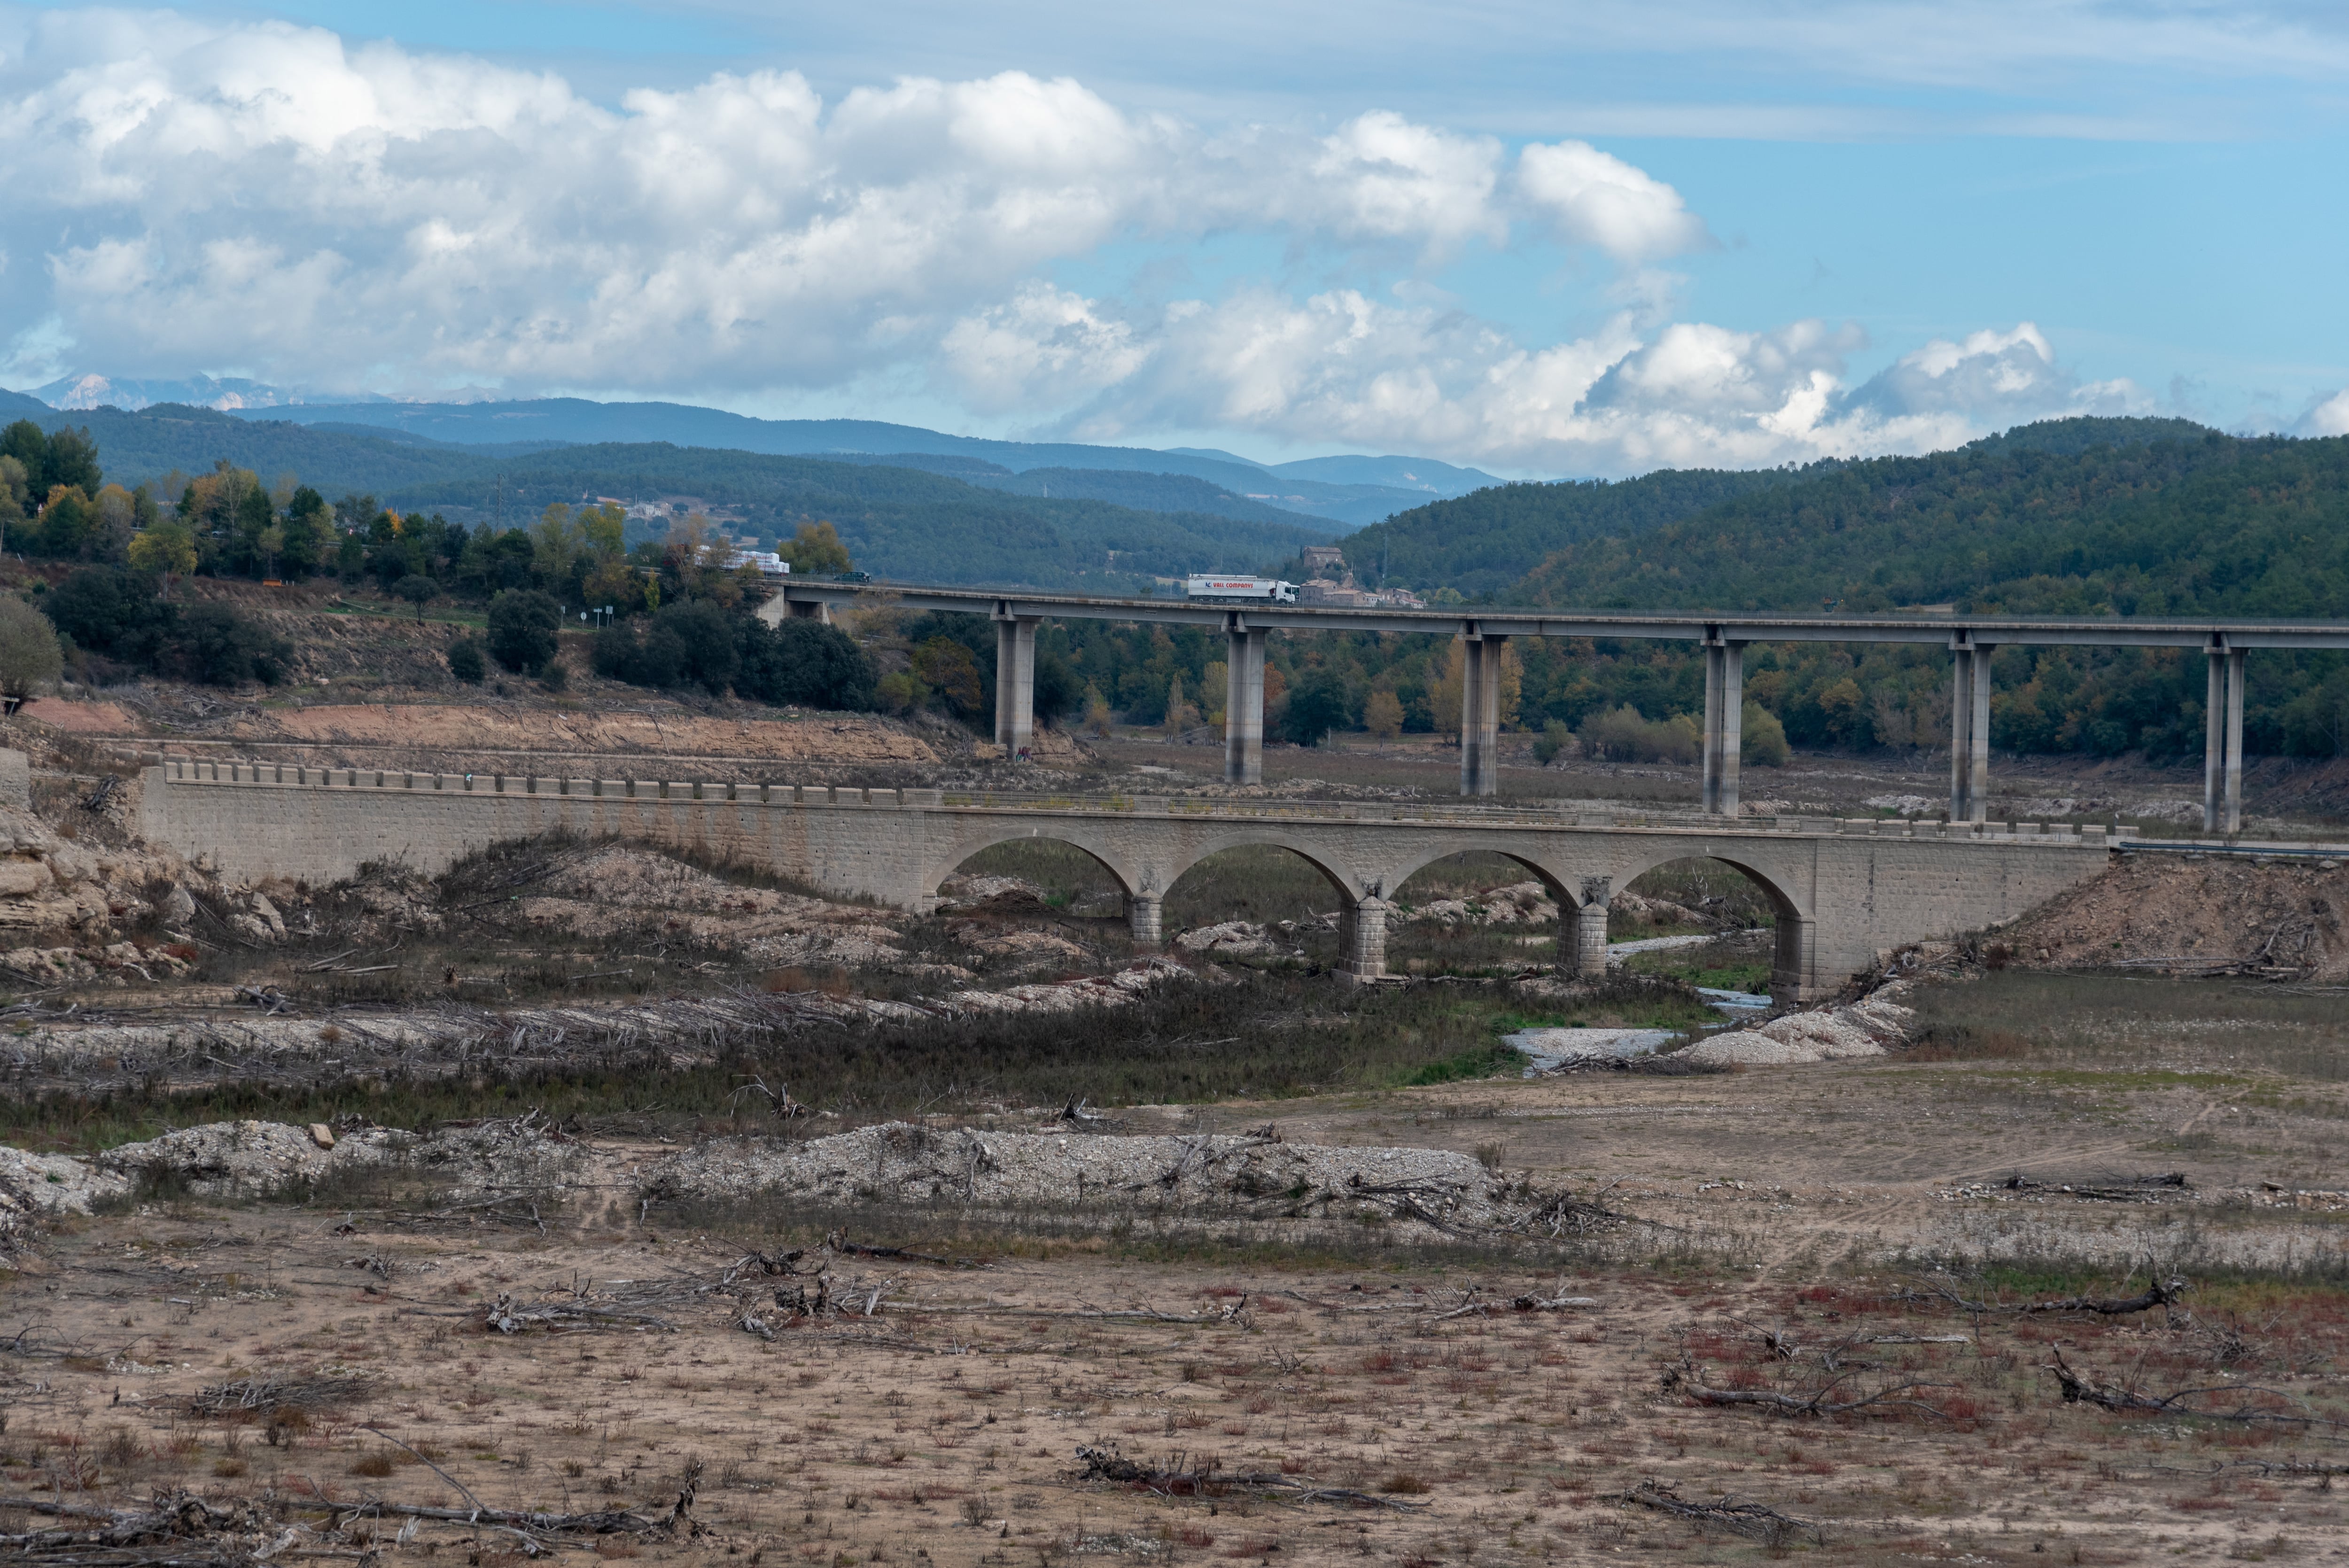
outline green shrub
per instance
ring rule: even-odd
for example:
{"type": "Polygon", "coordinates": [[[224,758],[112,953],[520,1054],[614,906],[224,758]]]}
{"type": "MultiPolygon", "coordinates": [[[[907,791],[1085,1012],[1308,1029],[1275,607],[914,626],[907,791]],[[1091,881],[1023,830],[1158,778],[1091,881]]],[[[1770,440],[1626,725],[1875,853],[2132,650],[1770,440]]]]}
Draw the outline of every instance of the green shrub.
{"type": "Polygon", "coordinates": [[[1572,731],[1560,720],[1553,718],[1546,724],[1541,734],[1534,742],[1533,750],[1537,761],[1546,767],[1569,748],[1573,739],[1572,731]]]}
{"type": "Polygon", "coordinates": [[[1607,760],[1688,763],[1698,760],[1702,751],[1702,732],[1697,721],[1688,714],[1677,714],[1664,720],[1645,720],[1636,707],[1627,704],[1612,710],[1599,710],[1584,719],[1579,737],[1591,755],[1607,760]]]}
{"type": "Polygon", "coordinates": [[[767,703],[844,711],[867,711],[877,706],[874,674],[864,652],[840,629],[813,620],[789,619],[772,626],[752,615],[737,623],[738,665],[733,683],[740,695],[767,703]]]}
{"type": "Polygon", "coordinates": [[[1764,767],[1785,767],[1790,759],[1790,748],[1783,725],[1777,717],[1755,703],[1748,700],[1744,706],[1742,718],[1741,757],[1743,761],[1764,767]]]}
{"type": "Polygon", "coordinates": [[[450,646],[446,658],[451,674],[456,679],[468,684],[478,685],[484,680],[487,671],[483,648],[479,639],[469,634],[457,638],[450,646]]]}
{"type": "Polygon", "coordinates": [[[489,609],[487,650],[502,666],[514,673],[537,675],[556,654],[560,608],[551,595],[533,590],[510,590],[499,593],[489,609]]]}

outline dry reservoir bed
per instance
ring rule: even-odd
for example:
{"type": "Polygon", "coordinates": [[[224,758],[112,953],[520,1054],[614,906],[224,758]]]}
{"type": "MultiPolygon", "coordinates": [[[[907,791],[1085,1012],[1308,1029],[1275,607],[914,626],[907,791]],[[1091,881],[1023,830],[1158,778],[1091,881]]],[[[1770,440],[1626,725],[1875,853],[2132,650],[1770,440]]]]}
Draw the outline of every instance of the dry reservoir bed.
{"type": "Polygon", "coordinates": [[[346,1127],[335,1144],[386,1152],[339,1166],[305,1130],[175,1133],[90,1167],[145,1172],[145,1185],[52,1222],[0,1289],[7,1530],[147,1536],[53,1561],[220,1562],[251,1551],[503,1563],[534,1552],[827,1564],[1382,1562],[1402,1564],[1746,1560],[1799,1553],[1850,1563],[2332,1561],[2349,1547],[2344,1270],[2337,1025],[2323,997],[2009,972],[1920,992],[1921,1044],[1903,1055],[1671,1079],[1608,1071],[1213,1107],[1121,1109],[1106,1128],[1038,1112],[852,1129],[795,1118],[754,1139],[562,1137],[508,1121],[398,1138],[346,1127]],[[274,1161],[313,1183],[292,1200],[235,1195],[274,1161]],[[178,1488],[215,1511],[164,1525],[152,1500],[178,1488]]]}

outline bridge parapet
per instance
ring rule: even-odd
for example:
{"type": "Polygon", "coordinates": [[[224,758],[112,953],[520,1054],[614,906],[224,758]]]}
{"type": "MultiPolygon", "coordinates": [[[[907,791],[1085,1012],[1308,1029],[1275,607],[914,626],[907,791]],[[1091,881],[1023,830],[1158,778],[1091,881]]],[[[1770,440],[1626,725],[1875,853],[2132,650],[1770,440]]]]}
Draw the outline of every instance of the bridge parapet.
{"type": "Polygon", "coordinates": [[[321,768],[260,761],[160,758],[160,781],[170,785],[234,786],[480,796],[515,796],[615,800],[687,800],[792,807],[1169,818],[1217,820],[1347,822],[1691,833],[1715,839],[1762,834],[1822,837],[1867,837],[1985,842],[2024,839],[2099,844],[2135,836],[2135,828],[2055,822],[1950,821],[1942,819],[1759,817],[1728,820],[1697,810],[1594,811],[1575,801],[1466,804],[1445,801],[1335,801],[1324,799],[954,790],[694,780],[619,779],[487,773],[466,774],[369,768],[321,768]]]}

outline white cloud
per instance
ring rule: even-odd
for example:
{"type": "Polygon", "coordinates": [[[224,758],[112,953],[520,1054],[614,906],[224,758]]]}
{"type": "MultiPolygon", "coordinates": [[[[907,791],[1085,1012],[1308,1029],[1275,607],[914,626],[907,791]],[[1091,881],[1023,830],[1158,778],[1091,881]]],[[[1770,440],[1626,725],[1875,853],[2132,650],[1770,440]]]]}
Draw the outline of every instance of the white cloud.
{"type": "MultiPolygon", "coordinates": [[[[1627,474],[1665,466],[1748,466],[1951,447],[1992,430],[2055,413],[2139,411],[2147,400],[2127,382],[2084,386],[2062,369],[2032,324],[1928,346],[1855,390],[1847,360],[1868,345],[1859,328],[1805,319],[1765,332],[1682,322],[1650,330],[1632,311],[1620,312],[1585,337],[1534,349],[1498,328],[1456,310],[1381,303],[1354,290],[1334,290],[1297,303],[1268,290],[1247,290],[1216,303],[1181,301],[1154,321],[1121,323],[1114,352],[1132,370],[1110,379],[1093,360],[1101,389],[1070,411],[1056,428],[1082,439],[1132,439],[1165,428],[1242,428],[1292,441],[1432,451],[1454,459],[1535,471],[1627,474]]],[[[1024,364],[1030,352],[1011,346],[1021,322],[1001,312],[986,321],[988,359],[1024,364]]],[[[1094,306],[1062,295],[1049,320],[1092,320],[1094,306]]]]}
{"type": "MultiPolygon", "coordinates": [[[[1511,235],[1502,144],[1372,111],[1320,138],[1256,127],[1211,135],[1161,117],[1126,113],[1079,83],[1012,72],[961,83],[914,77],[824,100],[796,73],[720,74],[680,91],[633,90],[613,109],[584,98],[558,76],[380,45],[354,47],[323,28],[94,10],[38,12],[0,70],[0,170],[11,195],[0,238],[48,287],[17,286],[0,329],[20,335],[46,314],[62,318],[85,367],[171,373],[223,366],[316,386],[500,380],[511,385],[718,388],[833,385],[893,356],[919,360],[958,319],[1031,308],[1039,270],[1124,235],[1176,239],[1234,229],[1276,234],[1296,247],[1387,247],[1433,261],[1511,235]]],[[[1627,258],[1665,253],[1679,198],[1633,168],[1585,148],[1586,191],[1533,201],[1568,241],[1627,258]]],[[[952,351],[959,364],[975,353],[967,326],[952,351]]]]}
{"type": "Polygon", "coordinates": [[[1584,142],[1568,140],[1552,145],[1534,143],[1520,153],[1517,180],[1531,203],[1548,213],[1561,235],[1572,243],[1594,246],[1626,263],[1646,261],[1696,249],[1710,242],[1702,220],[1687,210],[1679,191],[1640,170],[1584,142]]]}
{"type": "Polygon", "coordinates": [[[1847,405],[1892,418],[1954,414],[2008,420],[2079,414],[2115,415],[2148,413],[2155,398],[2126,379],[2085,384],[2057,363],[2054,348],[2034,323],[2025,322],[2006,332],[1985,329],[1957,342],[1937,339],[1904,356],[1851,394],[1847,405]]]}
{"type": "Polygon", "coordinates": [[[2134,405],[2127,384],[2081,386],[2031,325],[1923,347],[1855,390],[1845,371],[1858,332],[1814,321],[1749,332],[1671,319],[1675,277],[1654,263],[1713,242],[1675,188],[1583,141],[1526,146],[1512,164],[1502,143],[1374,110],[1321,135],[1259,126],[1207,129],[1122,108],[1077,81],[1009,72],[969,82],[909,77],[826,100],[794,72],[748,72],[596,104],[555,75],[383,45],[353,47],[322,28],[193,20],[168,13],[40,11],[0,66],[0,248],[13,268],[0,314],[12,373],[183,377],[201,370],[325,388],[417,391],[454,385],[753,393],[926,380],[976,412],[1099,437],[1213,428],[1575,472],[1621,472],[1668,463],[1758,463],[1940,443],[2040,412],[2134,405]],[[1358,277],[1431,266],[1523,232],[1606,258],[1617,312],[1571,341],[1536,344],[1457,308],[1423,275],[1381,295],[1358,277]],[[1065,287],[1053,274],[1119,241],[1188,242],[1235,232],[1274,238],[1317,284],[1306,296],[1260,279],[1149,306],[1065,287]]]}
{"type": "Polygon", "coordinates": [[[943,335],[941,360],[968,404],[983,412],[1061,407],[1130,377],[1143,365],[1149,353],[1124,323],[1106,318],[1095,303],[1047,284],[1025,286],[1011,301],[959,320],[943,335]]]}
{"type": "Polygon", "coordinates": [[[2323,437],[2349,436],[2349,389],[2344,389],[2316,402],[2297,423],[2294,432],[2304,436],[2323,437]]]}

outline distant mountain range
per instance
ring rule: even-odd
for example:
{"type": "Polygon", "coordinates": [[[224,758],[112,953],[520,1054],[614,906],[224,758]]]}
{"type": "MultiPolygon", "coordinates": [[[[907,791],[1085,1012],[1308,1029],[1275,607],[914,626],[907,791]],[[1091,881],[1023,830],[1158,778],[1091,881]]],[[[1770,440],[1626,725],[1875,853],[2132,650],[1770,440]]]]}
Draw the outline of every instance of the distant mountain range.
{"type": "Polygon", "coordinates": [[[1330,536],[1328,522],[1251,501],[1195,477],[1112,469],[1031,469],[1022,475],[978,459],[913,453],[888,459],[780,455],[655,441],[577,443],[541,438],[468,444],[342,419],[306,424],[171,404],[61,412],[24,395],[0,392],[0,424],[26,417],[50,429],[67,425],[89,429],[108,480],[129,484],[206,472],[219,461],[315,487],[330,498],[367,494],[402,511],[438,511],[460,521],[528,522],[550,503],[607,498],[647,505],[651,519],[630,521],[632,540],[666,528],[659,516],[702,510],[731,531],[771,540],[812,520],[833,522],[863,568],[899,580],[1149,593],[1152,580],[1198,571],[1259,571],[1330,536]]]}
{"type": "MultiPolygon", "coordinates": [[[[167,403],[354,433],[367,429],[391,439],[465,447],[663,442],[758,453],[864,460],[916,456],[974,458],[987,469],[962,475],[977,484],[1037,469],[1183,476],[1203,481],[1259,508],[1324,521],[1326,532],[1369,523],[1432,500],[1458,496],[1501,481],[1477,470],[1412,457],[1335,456],[1268,465],[1217,449],[1156,449],[1068,443],[1027,443],[952,436],[915,427],[864,420],[768,420],[673,402],[601,403],[574,398],[409,402],[378,397],[318,401],[255,381],[200,377],[179,380],[141,380],[78,374],[54,381],[28,394],[54,408],[92,412],[108,406],[129,411],[167,403]]],[[[1096,495],[1084,482],[1063,477],[1064,494],[1096,495]]],[[[1030,494],[1023,485],[989,484],[1030,494]]]]}
{"type": "Polygon", "coordinates": [[[875,459],[915,455],[975,459],[1017,475],[1039,469],[1179,475],[1203,480],[1240,498],[1328,522],[1333,531],[1375,521],[1402,510],[1500,482],[1491,476],[1422,459],[1341,457],[1269,466],[1220,452],[1008,441],[950,435],[909,426],[866,420],[770,420],[672,403],[598,403],[574,397],[510,402],[307,404],[233,413],[305,424],[362,425],[408,432],[461,446],[539,440],[587,443],[654,441],[777,455],[875,459]]]}

